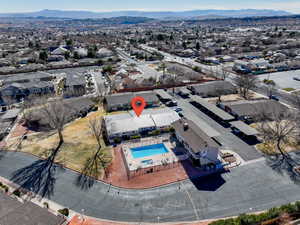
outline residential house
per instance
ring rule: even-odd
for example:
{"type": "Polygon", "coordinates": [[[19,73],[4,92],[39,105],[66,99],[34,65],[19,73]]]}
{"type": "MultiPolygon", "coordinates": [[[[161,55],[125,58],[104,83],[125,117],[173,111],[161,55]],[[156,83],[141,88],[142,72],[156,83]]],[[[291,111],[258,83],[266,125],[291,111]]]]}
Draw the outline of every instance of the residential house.
{"type": "Polygon", "coordinates": [[[237,118],[248,122],[258,121],[261,120],[262,113],[267,116],[271,119],[274,114],[279,115],[283,114],[289,110],[286,106],[278,102],[278,101],[266,99],[262,99],[260,100],[245,100],[230,102],[224,102],[220,104],[220,107],[237,118]]]}
{"type": "Polygon", "coordinates": [[[176,136],[179,141],[188,151],[194,164],[203,167],[207,167],[213,166],[211,167],[217,168],[221,165],[220,156],[219,156],[221,144],[214,139],[210,137],[198,126],[194,122],[190,120],[180,119],[171,124],[174,127],[176,136]]]}
{"type": "Polygon", "coordinates": [[[44,81],[29,81],[31,82],[21,83],[14,83],[5,85],[1,87],[0,88],[0,98],[4,103],[17,102],[22,100],[22,99],[32,95],[42,95],[47,94],[54,93],[54,86],[52,82],[44,81]]]}
{"type": "Polygon", "coordinates": [[[148,109],[144,110],[142,115],[138,118],[132,110],[128,112],[119,114],[105,116],[103,125],[104,127],[105,133],[109,142],[112,143],[116,142],[116,139],[129,139],[134,136],[147,135],[152,131],[156,130],[160,131],[164,131],[167,129],[171,128],[171,124],[175,121],[181,119],[176,112],[168,108],[161,109],[148,109]]]}
{"type": "Polygon", "coordinates": [[[200,84],[192,85],[188,87],[189,91],[190,89],[193,95],[194,94],[204,97],[217,97],[218,95],[218,91],[216,90],[221,90],[223,95],[230,94],[235,94],[237,93],[237,89],[236,88],[233,84],[227,81],[211,81],[213,82],[208,82],[200,84]]]}
{"type": "Polygon", "coordinates": [[[138,92],[132,93],[134,92],[120,93],[106,96],[104,102],[106,110],[109,111],[125,110],[132,109],[131,104],[132,99],[137,96],[140,96],[144,98],[146,102],[146,107],[154,107],[159,106],[160,102],[154,91],[146,91],[142,92],[138,92]]]}

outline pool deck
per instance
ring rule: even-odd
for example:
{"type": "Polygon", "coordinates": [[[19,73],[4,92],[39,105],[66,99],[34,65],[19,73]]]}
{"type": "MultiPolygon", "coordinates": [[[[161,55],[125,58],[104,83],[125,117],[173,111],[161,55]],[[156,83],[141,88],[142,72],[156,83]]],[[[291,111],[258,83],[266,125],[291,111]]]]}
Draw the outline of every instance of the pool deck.
{"type": "Polygon", "coordinates": [[[210,172],[199,171],[198,169],[194,168],[192,164],[189,160],[185,160],[180,162],[179,166],[165,170],[154,172],[156,173],[151,173],[140,176],[135,177],[129,180],[128,181],[126,167],[122,155],[122,151],[120,145],[114,149],[114,159],[112,163],[108,170],[108,178],[104,178],[103,181],[104,181],[118,187],[136,189],[145,189],[150,188],[157,187],[180,181],[210,174],[210,172]]]}
{"type": "Polygon", "coordinates": [[[169,164],[178,162],[180,160],[174,153],[171,149],[173,148],[173,147],[170,142],[167,142],[159,141],[159,143],[153,142],[142,142],[123,145],[122,148],[127,165],[129,171],[135,171],[141,169],[152,167],[160,166],[164,164],[169,164]],[[144,157],[134,158],[132,153],[131,150],[132,148],[136,148],[154,145],[156,145],[157,144],[164,144],[164,146],[167,150],[167,152],[165,153],[146,156],[144,157]],[[149,163],[144,163],[145,161],[149,161],[149,163]]]}

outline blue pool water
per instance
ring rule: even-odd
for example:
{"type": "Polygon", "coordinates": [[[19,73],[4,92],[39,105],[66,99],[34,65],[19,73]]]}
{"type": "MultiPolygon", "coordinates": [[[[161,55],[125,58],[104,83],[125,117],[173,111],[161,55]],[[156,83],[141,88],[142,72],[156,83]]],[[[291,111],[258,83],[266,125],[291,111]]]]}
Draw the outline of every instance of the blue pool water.
{"type": "Polygon", "coordinates": [[[165,145],[163,143],[152,145],[151,145],[134,148],[130,148],[133,158],[140,158],[150,156],[167,153],[169,152],[165,145]]]}

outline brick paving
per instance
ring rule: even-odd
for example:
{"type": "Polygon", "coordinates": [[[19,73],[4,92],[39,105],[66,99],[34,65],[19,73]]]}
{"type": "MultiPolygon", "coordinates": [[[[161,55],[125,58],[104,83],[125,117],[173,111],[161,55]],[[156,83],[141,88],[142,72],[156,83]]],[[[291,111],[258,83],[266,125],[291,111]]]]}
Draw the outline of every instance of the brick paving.
{"type": "Polygon", "coordinates": [[[35,133],[33,132],[35,131],[31,131],[24,126],[23,127],[23,123],[20,122],[15,126],[14,131],[13,129],[10,133],[10,138],[15,138],[23,136],[25,134],[35,133]]]}
{"type": "MultiPolygon", "coordinates": [[[[83,218],[79,215],[75,215],[72,219],[68,225],[125,225],[142,224],[140,223],[128,223],[111,222],[103,221],[95,219],[85,217],[83,218]]],[[[189,223],[175,223],[172,225],[207,225],[212,221],[202,221],[204,222],[200,222],[194,223],[195,222],[189,223]]],[[[145,223],[145,225],[150,225],[150,223],[145,223]]]]}
{"type": "Polygon", "coordinates": [[[164,185],[172,183],[190,178],[196,176],[205,175],[205,172],[195,169],[191,164],[189,160],[182,161],[180,165],[173,168],[168,168],[168,169],[152,173],[146,174],[132,178],[128,181],[125,163],[122,156],[121,148],[117,146],[114,150],[114,159],[111,165],[107,170],[108,178],[104,178],[104,181],[111,184],[115,186],[126,188],[134,188],[138,189],[143,188],[150,188],[164,185]]]}

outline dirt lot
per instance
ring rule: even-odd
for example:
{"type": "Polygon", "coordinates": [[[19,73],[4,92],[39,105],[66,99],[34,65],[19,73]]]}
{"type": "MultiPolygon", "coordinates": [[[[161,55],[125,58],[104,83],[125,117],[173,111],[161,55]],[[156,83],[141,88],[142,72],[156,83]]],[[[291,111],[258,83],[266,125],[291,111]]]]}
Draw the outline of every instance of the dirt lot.
{"type": "MultiPolygon", "coordinates": [[[[238,94],[232,94],[228,95],[224,95],[221,97],[221,101],[224,102],[230,102],[235,101],[246,100],[243,97],[238,94]]],[[[253,100],[260,99],[263,97],[261,95],[257,94],[254,92],[250,92],[250,95],[249,100],[253,100]]],[[[218,102],[218,98],[216,97],[212,98],[207,98],[207,99],[210,103],[214,103],[214,104],[218,102]]]]}
{"type": "MultiPolygon", "coordinates": [[[[276,143],[272,142],[265,142],[256,145],[256,148],[266,154],[271,154],[278,153],[278,151],[276,147],[276,143]]],[[[284,145],[283,148],[286,152],[290,152],[292,151],[299,150],[300,148],[300,143],[296,143],[298,142],[294,139],[290,138],[289,142],[284,145]]],[[[259,131],[259,123],[255,123],[253,124],[249,125],[259,131]]]]}

